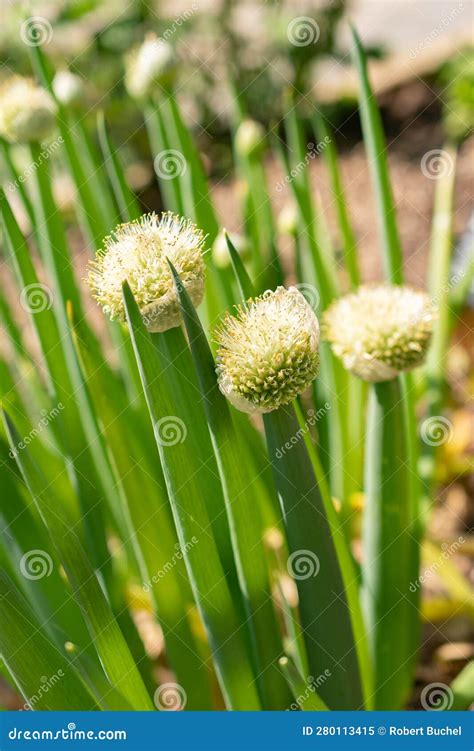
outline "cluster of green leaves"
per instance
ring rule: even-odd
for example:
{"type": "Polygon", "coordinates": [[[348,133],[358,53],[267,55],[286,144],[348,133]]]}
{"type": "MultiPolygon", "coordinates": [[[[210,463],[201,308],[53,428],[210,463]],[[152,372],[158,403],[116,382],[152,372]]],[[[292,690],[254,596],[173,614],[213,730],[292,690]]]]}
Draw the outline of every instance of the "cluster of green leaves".
{"type": "MultiPolygon", "coordinates": [[[[137,630],[133,592],[139,592],[161,627],[165,644],[160,663],[173,671],[182,705],[189,709],[284,709],[295,704],[302,709],[400,708],[409,694],[417,647],[419,609],[407,586],[418,577],[418,554],[422,530],[420,499],[431,495],[432,472],[427,472],[422,486],[417,479],[418,443],[413,386],[409,378],[377,392],[370,414],[364,485],[371,499],[364,545],[373,567],[362,576],[351,549],[352,498],[364,489],[363,447],[366,429],[366,389],[343,369],[324,342],[321,349],[321,373],[309,398],[265,416],[264,431],[230,407],[217,387],[211,331],[224,310],[284,281],[261,152],[236,156],[236,169],[248,188],[241,211],[253,249],[250,276],[229,239],[229,267],[217,268],[207,254],[207,292],[199,317],[174,271],[185,326],[160,334],[148,334],[126,279],[123,288],[127,325],[111,323],[104,339],[98,337],[87,316],[67,234],[52,192],[51,166],[37,145],[31,145],[32,175],[25,188],[19,180],[10,146],[2,143],[5,162],[31,224],[30,237],[24,238],[4,191],[0,195],[2,243],[17,282],[13,297],[28,301],[28,290],[42,293],[41,305],[27,305],[37,341],[32,349],[5,296],[1,303],[3,320],[14,357],[1,359],[4,414],[0,476],[5,492],[1,504],[0,653],[3,674],[34,709],[161,709],[160,696],[152,704],[157,674],[137,630]],[[318,566],[303,577],[290,564],[299,554],[318,566]],[[397,512],[389,518],[384,510],[387,497],[397,497],[397,512]],[[317,435],[307,429],[309,409],[318,414],[317,435]],[[45,572],[27,569],[30,554],[37,557],[45,572]],[[302,436],[286,454],[277,450],[295,436],[302,436]],[[397,458],[387,483],[387,457],[397,458]],[[360,602],[362,589],[369,617],[364,621],[360,602]],[[105,355],[111,341],[114,358],[105,355]]],[[[346,284],[359,283],[357,249],[343,187],[333,135],[321,114],[314,113],[315,138],[322,140],[340,225],[341,259],[337,256],[309,182],[302,129],[295,102],[289,102],[285,125],[286,145],[277,147],[290,182],[299,228],[294,238],[299,283],[318,291],[320,315],[346,284]]],[[[98,145],[90,140],[80,118],[58,106],[58,123],[66,163],[76,188],[77,215],[85,243],[94,250],[117,223],[139,217],[141,209],[124,176],[120,154],[112,142],[103,115],[98,120],[98,145]]],[[[186,168],[159,183],[166,208],[193,219],[213,243],[220,228],[200,158],[173,94],[165,92],[144,105],[143,114],[154,155],[171,150],[181,153],[186,168]]],[[[379,113],[370,88],[363,50],[354,36],[354,59],[360,74],[362,126],[375,193],[387,280],[400,284],[403,269],[379,113]]],[[[452,175],[441,181],[434,225],[432,295],[444,288],[449,275],[450,229],[437,218],[450,215],[452,175]]],[[[426,377],[432,381],[430,409],[439,414],[450,319],[449,299],[445,294],[426,377]]],[[[51,91],[52,72],[39,47],[31,49],[38,79],[51,91]]],[[[238,107],[236,127],[246,114],[238,107]]]]}

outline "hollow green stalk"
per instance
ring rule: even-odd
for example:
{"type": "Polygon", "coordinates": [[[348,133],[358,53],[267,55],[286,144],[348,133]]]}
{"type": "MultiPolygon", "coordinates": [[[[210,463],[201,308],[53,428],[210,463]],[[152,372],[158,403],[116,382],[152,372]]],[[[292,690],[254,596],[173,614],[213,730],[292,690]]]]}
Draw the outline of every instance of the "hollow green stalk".
{"type": "Polygon", "coordinates": [[[410,505],[406,437],[401,388],[398,378],[387,382],[373,384],[370,388],[366,434],[365,505],[363,519],[363,586],[362,599],[374,669],[374,710],[394,710],[402,708],[410,690],[411,680],[410,649],[414,639],[405,626],[412,621],[412,604],[409,598],[412,569],[412,540],[410,534],[411,512],[410,505]]]}

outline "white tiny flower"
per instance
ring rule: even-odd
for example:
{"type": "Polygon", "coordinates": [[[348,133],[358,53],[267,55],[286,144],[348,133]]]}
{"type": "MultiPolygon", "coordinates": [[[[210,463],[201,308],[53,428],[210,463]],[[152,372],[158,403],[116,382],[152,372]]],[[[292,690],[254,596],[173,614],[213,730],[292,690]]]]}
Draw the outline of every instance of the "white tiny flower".
{"type": "Polygon", "coordinates": [[[5,81],[0,88],[0,135],[12,143],[23,143],[40,142],[49,138],[55,128],[55,113],[56,107],[53,99],[46,90],[36,85],[32,79],[17,76],[13,76],[5,81]]]}
{"type": "Polygon", "coordinates": [[[249,301],[247,306],[237,306],[237,316],[227,314],[216,336],[220,346],[217,355],[217,370],[219,386],[222,392],[237,409],[249,413],[267,413],[291,402],[308,387],[317,375],[319,364],[319,326],[316,316],[301,293],[294,286],[287,289],[279,287],[274,291],[268,291],[255,299],[249,301]]]}
{"type": "Polygon", "coordinates": [[[330,343],[334,354],[341,359],[345,368],[362,379],[371,382],[380,382],[393,379],[401,372],[409,370],[421,364],[428,348],[436,313],[428,296],[423,292],[403,286],[382,284],[374,286],[362,286],[357,291],[334,302],[323,315],[323,335],[330,343]]]}
{"type": "Polygon", "coordinates": [[[258,154],[265,148],[265,131],[262,125],[258,122],[251,119],[244,119],[237,129],[235,136],[235,147],[238,154],[244,157],[250,157],[258,154]]]}
{"type": "Polygon", "coordinates": [[[67,70],[57,71],[53,81],[53,89],[57,100],[66,106],[71,106],[79,104],[83,102],[85,95],[85,87],[82,78],[78,75],[67,70]]]}
{"type": "Polygon", "coordinates": [[[141,99],[148,97],[160,86],[166,86],[173,78],[176,71],[176,57],[172,46],[167,42],[158,38],[153,34],[149,34],[141,45],[127,54],[125,61],[125,87],[132,98],[141,99]]]}
{"type": "Polygon", "coordinates": [[[284,205],[278,216],[277,225],[279,233],[284,236],[292,236],[297,235],[299,218],[298,210],[295,203],[291,202],[284,205]]]}
{"type": "Polygon", "coordinates": [[[112,319],[126,320],[122,294],[122,283],[127,280],[149,331],[154,332],[165,331],[181,324],[180,306],[171,272],[168,263],[168,258],[176,269],[194,305],[199,305],[204,295],[205,269],[203,253],[205,239],[203,233],[190,221],[167,212],[160,217],[153,213],[127,224],[119,225],[111,236],[105,239],[104,248],[97,253],[95,261],[90,262],[88,275],[86,280],[98,302],[112,319]]]}
{"type": "MultiPolygon", "coordinates": [[[[231,263],[231,258],[224,232],[220,232],[217,236],[212,247],[212,257],[215,265],[220,268],[227,268],[231,263]]],[[[250,247],[245,237],[237,234],[233,234],[230,239],[237,252],[242,260],[246,260],[250,253],[250,247]]]]}

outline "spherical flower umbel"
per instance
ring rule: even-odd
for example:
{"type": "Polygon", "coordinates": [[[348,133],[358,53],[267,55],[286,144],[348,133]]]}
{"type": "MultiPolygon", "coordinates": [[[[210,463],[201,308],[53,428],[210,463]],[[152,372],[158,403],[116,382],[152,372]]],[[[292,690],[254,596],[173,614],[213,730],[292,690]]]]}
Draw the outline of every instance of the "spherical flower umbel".
{"type": "Polygon", "coordinates": [[[357,291],[334,302],[323,315],[323,335],[330,343],[334,354],[341,359],[345,368],[363,380],[370,382],[379,382],[391,380],[401,372],[409,370],[421,364],[428,348],[436,312],[428,296],[423,292],[404,286],[382,284],[374,286],[362,286],[357,291]]]}
{"type": "Polygon", "coordinates": [[[220,346],[217,355],[217,370],[219,387],[222,392],[237,409],[249,413],[267,413],[291,402],[309,386],[318,373],[319,361],[319,324],[313,311],[301,293],[294,286],[287,289],[279,287],[274,291],[267,291],[244,306],[237,306],[237,316],[227,314],[217,334],[217,339],[220,346]]]}
{"type": "Polygon", "coordinates": [[[53,99],[47,91],[39,86],[31,79],[13,75],[0,86],[0,135],[11,143],[23,143],[40,142],[47,139],[53,132],[55,125],[55,113],[56,107],[53,99]]]}
{"type": "Polygon", "coordinates": [[[202,232],[190,221],[170,213],[164,213],[160,218],[152,212],[130,223],[118,226],[111,236],[104,239],[104,247],[97,254],[95,261],[90,262],[87,281],[96,299],[111,319],[126,320],[122,294],[122,283],[127,280],[149,332],[162,332],[181,324],[181,316],[179,302],[168,260],[173,264],[194,305],[199,305],[204,295],[205,269],[203,257],[205,238],[202,232]]]}
{"type": "Polygon", "coordinates": [[[129,94],[136,99],[142,99],[151,95],[158,86],[167,86],[172,80],[176,71],[176,60],[173,48],[169,43],[158,38],[153,34],[149,34],[140,46],[130,51],[125,59],[125,85],[129,94]]]}

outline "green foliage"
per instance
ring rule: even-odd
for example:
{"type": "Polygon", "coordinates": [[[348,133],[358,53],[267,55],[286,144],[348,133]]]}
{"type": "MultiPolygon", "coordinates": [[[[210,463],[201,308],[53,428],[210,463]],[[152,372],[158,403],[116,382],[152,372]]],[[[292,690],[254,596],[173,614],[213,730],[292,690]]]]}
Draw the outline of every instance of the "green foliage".
{"type": "MultiPolygon", "coordinates": [[[[95,325],[86,288],[76,271],[72,237],[80,237],[81,249],[93,252],[118,223],[136,218],[142,209],[126,178],[122,148],[101,114],[95,136],[73,110],[59,106],[60,161],[76,189],[74,233],[64,223],[54,195],[52,164],[39,143],[29,145],[32,169],[27,180],[18,181],[17,150],[1,142],[4,163],[32,232],[21,231],[16,203],[0,192],[2,247],[11,272],[11,287],[2,298],[1,310],[10,350],[0,362],[5,416],[0,442],[3,455],[0,476],[9,496],[0,506],[0,559],[6,572],[0,578],[0,652],[10,684],[36,709],[167,709],[166,691],[172,686],[171,702],[183,709],[340,709],[401,708],[412,684],[419,623],[418,603],[408,586],[418,578],[420,482],[412,480],[419,447],[412,384],[407,378],[373,387],[367,416],[366,387],[347,373],[324,341],[321,346],[321,372],[310,393],[256,421],[234,410],[219,389],[215,370],[214,329],[222,313],[266,289],[286,282],[261,149],[236,155],[238,173],[245,182],[244,223],[252,258],[244,263],[227,236],[231,265],[220,269],[206,252],[206,296],[198,312],[173,268],[184,326],[150,335],[126,277],[122,280],[126,324],[95,325]],[[353,500],[365,490],[362,573],[353,554],[353,500]],[[154,651],[140,628],[138,610],[144,610],[155,634],[154,651]],[[42,678],[60,672],[60,679],[47,694],[40,691],[42,678]],[[41,569],[27,567],[32,553],[41,569]]],[[[359,285],[359,258],[333,137],[327,122],[314,112],[315,131],[328,145],[326,159],[336,203],[342,259],[336,256],[317,197],[311,193],[301,119],[295,102],[289,100],[284,124],[287,142],[277,148],[297,208],[297,282],[318,316],[345,288],[359,285]]],[[[183,214],[207,233],[209,246],[221,229],[198,150],[181,111],[178,95],[171,89],[140,104],[154,159],[166,151],[178,158],[178,169],[170,176],[157,169],[159,192],[166,208],[183,214]]],[[[354,54],[360,80],[362,126],[375,193],[386,277],[396,284],[403,279],[403,265],[379,111],[371,90],[364,52],[356,36],[354,54]]],[[[446,295],[428,369],[437,386],[428,408],[441,412],[445,354],[451,319],[446,295]]],[[[450,232],[434,227],[432,294],[444,284],[452,246],[450,232]]],[[[51,88],[52,65],[38,46],[32,49],[34,67],[45,88],[51,88]]],[[[450,223],[452,181],[440,187],[435,214],[450,223]]],[[[293,50],[295,80],[301,78],[313,50],[293,50]]],[[[242,102],[232,128],[234,132],[246,117],[242,102]]],[[[427,493],[434,477],[431,464],[423,483],[427,493]]],[[[98,37],[104,48],[115,41],[98,37]]]]}
{"type": "Polygon", "coordinates": [[[443,118],[446,135],[455,142],[462,141],[473,133],[474,125],[474,117],[472,104],[474,97],[474,48],[469,48],[464,50],[443,66],[439,76],[440,83],[443,88],[443,118]]]}

